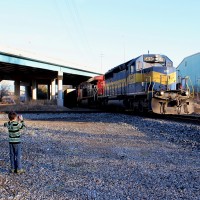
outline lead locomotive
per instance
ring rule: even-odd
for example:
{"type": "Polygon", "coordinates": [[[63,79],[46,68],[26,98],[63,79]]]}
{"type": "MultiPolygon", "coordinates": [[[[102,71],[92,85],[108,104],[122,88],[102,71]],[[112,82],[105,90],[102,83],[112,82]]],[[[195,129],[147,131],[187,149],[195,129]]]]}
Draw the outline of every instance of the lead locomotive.
{"type": "Polygon", "coordinates": [[[177,76],[176,69],[173,65],[173,63],[166,55],[152,54],[145,54],[126,62],[115,67],[110,70],[102,76],[95,77],[80,85],[78,89],[78,101],[79,103],[85,100],[89,104],[93,103],[102,105],[113,104],[123,106],[127,109],[132,110],[136,110],[141,112],[146,111],[151,111],[160,114],[189,114],[194,111],[193,98],[194,93],[191,84],[189,86],[189,78],[187,77],[182,78],[177,76]]]}

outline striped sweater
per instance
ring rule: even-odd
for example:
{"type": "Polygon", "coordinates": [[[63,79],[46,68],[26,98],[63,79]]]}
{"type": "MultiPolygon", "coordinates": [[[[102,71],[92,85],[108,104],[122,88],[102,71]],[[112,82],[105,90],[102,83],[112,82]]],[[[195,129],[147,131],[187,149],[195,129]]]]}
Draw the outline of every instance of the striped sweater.
{"type": "Polygon", "coordinates": [[[4,127],[7,127],[8,128],[9,136],[9,143],[20,143],[21,141],[20,134],[21,136],[20,131],[20,130],[24,128],[25,126],[24,121],[19,122],[17,121],[11,121],[4,123],[4,127]]]}

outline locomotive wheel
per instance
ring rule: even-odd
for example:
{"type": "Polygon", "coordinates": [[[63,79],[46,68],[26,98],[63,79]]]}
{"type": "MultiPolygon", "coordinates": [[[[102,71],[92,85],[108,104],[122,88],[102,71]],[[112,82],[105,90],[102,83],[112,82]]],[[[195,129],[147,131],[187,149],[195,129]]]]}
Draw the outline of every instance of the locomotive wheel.
{"type": "MultiPolygon", "coordinates": [[[[161,101],[161,100],[156,98],[152,98],[151,103],[151,107],[153,112],[159,114],[163,114],[163,110],[164,112],[162,105],[166,102],[161,101]]],[[[165,112],[166,114],[166,111],[165,112]]]]}

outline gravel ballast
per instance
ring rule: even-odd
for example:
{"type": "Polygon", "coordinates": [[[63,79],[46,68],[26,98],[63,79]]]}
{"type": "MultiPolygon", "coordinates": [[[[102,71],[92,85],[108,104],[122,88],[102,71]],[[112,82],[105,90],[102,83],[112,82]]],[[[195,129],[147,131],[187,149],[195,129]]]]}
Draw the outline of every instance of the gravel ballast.
{"type": "Polygon", "coordinates": [[[0,128],[0,199],[17,199],[21,200],[26,199],[34,199],[38,200],[43,199],[53,200],[57,199],[61,200],[72,199],[76,200],[89,199],[105,200],[160,199],[190,199],[195,200],[200,199],[200,126],[160,120],[144,118],[119,114],[97,113],[79,114],[75,113],[49,114],[23,114],[27,127],[22,133],[23,142],[22,161],[26,173],[19,175],[9,173],[10,162],[9,161],[8,134],[2,123],[8,120],[6,115],[0,115],[0,121],[2,125],[0,128]]]}

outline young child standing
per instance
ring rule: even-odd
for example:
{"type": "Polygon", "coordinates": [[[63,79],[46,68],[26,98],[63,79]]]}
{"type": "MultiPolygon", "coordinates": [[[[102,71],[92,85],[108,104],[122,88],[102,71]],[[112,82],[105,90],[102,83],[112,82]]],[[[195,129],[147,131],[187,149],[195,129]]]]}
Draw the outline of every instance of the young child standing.
{"type": "Polygon", "coordinates": [[[25,126],[22,116],[18,116],[16,112],[9,112],[8,116],[9,120],[8,122],[4,123],[4,127],[6,127],[8,128],[9,136],[9,144],[10,156],[11,168],[10,172],[13,173],[15,172],[19,174],[26,172],[22,169],[21,158],[21,140],[20,135],[21,137],[20,130],[23,129],[25,126]]]}

